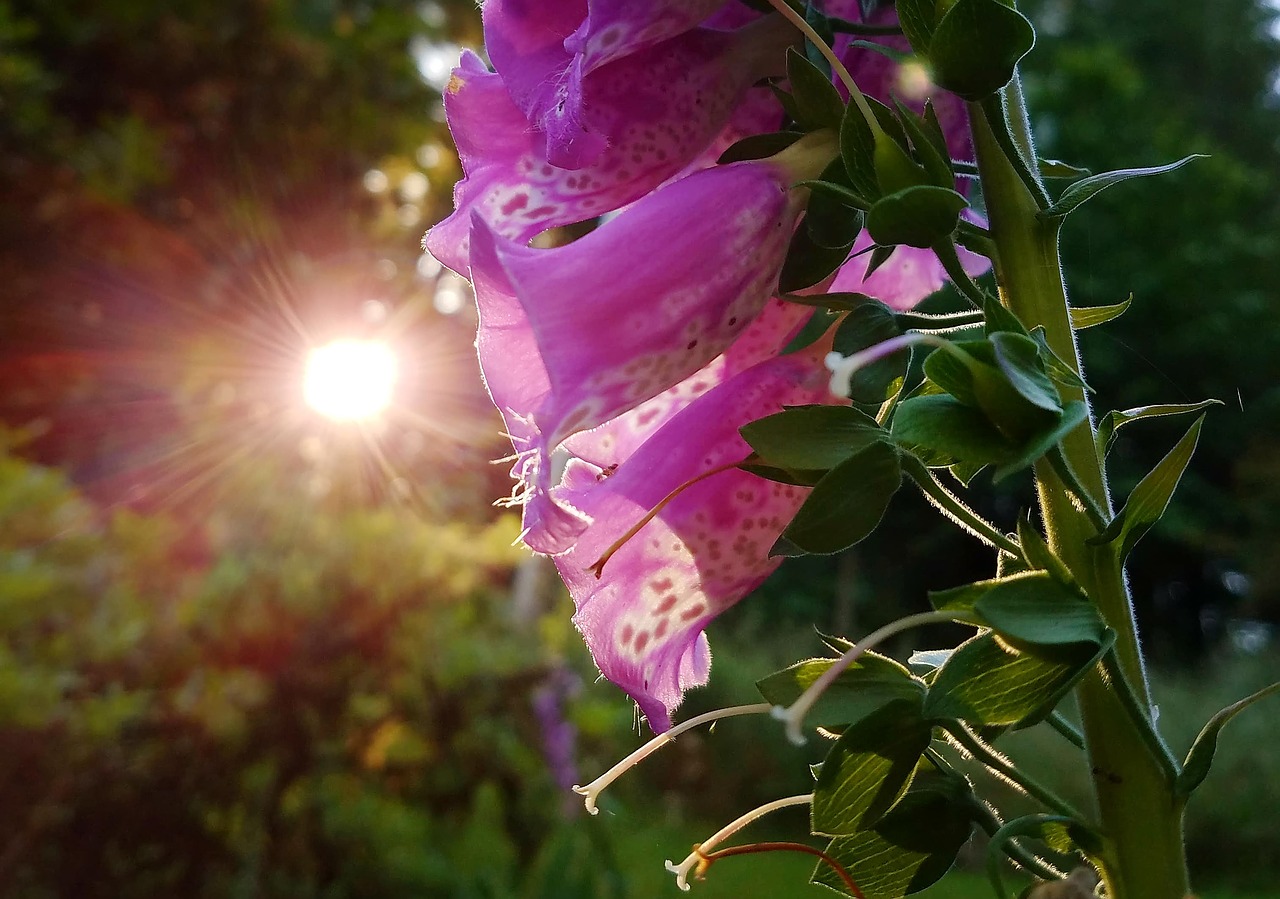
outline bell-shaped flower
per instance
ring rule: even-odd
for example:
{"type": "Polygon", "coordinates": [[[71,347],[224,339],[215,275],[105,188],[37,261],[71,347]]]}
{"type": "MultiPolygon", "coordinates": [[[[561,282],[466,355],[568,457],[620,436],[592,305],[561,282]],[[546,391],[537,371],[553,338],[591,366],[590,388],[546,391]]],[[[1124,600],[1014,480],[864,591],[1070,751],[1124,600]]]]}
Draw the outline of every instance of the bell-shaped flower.
{"type": "Polygon", "coordinates": [[[671,727],[670,716],[687,689],[707,682],[711,657],[704,631],[709,622],[760,584],[781,562],[768,553],[805,498],[809,489],[765,480],[735,467],[752,452],[737,431],[744,424],[795,405],[832,401],[814,351],[770,358],[717,383],[664,422],[613,469],[575,459],[567,466],[562,490],[590,521],[569,550],[553,559],[575,602],[575,620],[601,672],[636,701],[655,732],[671,727]]]}
{"type": "Polygon", "coordinates": [[[483,7],[485,46],[498,72],[502,73],[509,94],[531,127],[545,137],[547,161],[561,168],[579,168],[597,157],[610,142],[594,120],[594,99],[586,96],[587,77],[609,64],[640,53],[668,39],[687,32],[724,5],[724,0],[647,0],[642,4],[631,0],[488,0],[483,7]]]}
{"type": "Polygon", "coordinates": [[[523,244],[548,228],[585,221],[634,202],[691,165],[722,134],[759,124],[759,102],[746,103],[754,82],[778,68],[791,37],[776,21],[763,20],[733,32],[698,28],[624,57],[595,72],[583,87],[582,120],[602,142],[600,152],[577,168],[563,168],[550,161],[548,136],[532,128],[510,96],[507,71],[489,72],[477,56],[466,51],[445,92],[445,109],[466,177],[455,187],[455,212],[428,233],[426,246],[438,260],[459,273],[467,274],[471,213],[476,212],[500,235],[523,244]]]}
{"type": "Polygon", "coordinates": [[[500,237],[479,215],[473,216],[471,272],[480,314],[477,348],[488,388],[518,452],[513,473],[522,485],[527,545],[540,552],[561,553],[585,524],[581,513],[550,498],[549,452],[571,434],[600,425],[673,387],[720,355],[758,314],[773,292],[798,209],[798,199],[788,188],[797,177],[787,165],[766,161],[722,166],[695,173],[651,194],[575,242],[555,249],[534,249],[500,237]]]}

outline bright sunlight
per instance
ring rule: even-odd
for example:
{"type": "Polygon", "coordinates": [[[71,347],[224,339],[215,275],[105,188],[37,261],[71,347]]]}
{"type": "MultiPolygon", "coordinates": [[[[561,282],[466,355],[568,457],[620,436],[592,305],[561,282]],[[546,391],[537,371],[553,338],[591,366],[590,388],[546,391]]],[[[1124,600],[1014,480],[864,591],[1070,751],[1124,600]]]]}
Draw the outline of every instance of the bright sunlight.
{"type": "Polygon", "coordinates": [[[336,420],[359,420],[368,419],[384,411],[391,401],[397,375],[397,359],[392,349],[384,342],[345,339],[334,341],[311,351],[307,362],[304,381],[304,394],[307,404],[321,414],[336,420]]]}

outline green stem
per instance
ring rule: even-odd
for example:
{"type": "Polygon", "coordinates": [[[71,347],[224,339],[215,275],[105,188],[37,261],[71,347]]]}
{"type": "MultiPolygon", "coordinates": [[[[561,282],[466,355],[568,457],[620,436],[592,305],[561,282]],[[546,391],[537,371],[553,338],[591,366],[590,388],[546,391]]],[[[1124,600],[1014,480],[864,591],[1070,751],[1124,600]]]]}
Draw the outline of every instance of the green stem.
{"type": "Polygon", "coordinates": [[[987,521],[947,490],[918,458],[909,454],[903,454],[902,462],[905,473],[913,480],[929,500],[948,518],[981,541],[1014,557],[1020,556],[1021,550],[1017,543],[1010,539],[991,523],[987,521]]]}
{"type": "Polygon", "coordinates": [[[964,269],[959,259],[955,244],[951,237],[937,243],[933,248],[948,277],[953,283],[959,292],[979,309],[983,308],[985,300],[982,291],[964,269]]]}
{"type": "Polygon", "coordinates": [[[1115,684],[1116,691],[1132,721],[1142,735],[1149,751],[1160,760],[1167,780],[1170,785],[1174,784],[1182,765],[1156,728],[1149,708],[1144,708],[1132,688],[1128,680],[1119,669],[1117,660],[1112,652],[1108,651],[1101,660],[1101,664],[1108,679],[1115,684]]]}
{"type": "Polygon", "coordinates": [[[998,776],[1016,786],[1028,795],[1058,814],[1076,820],[1082,820],[1081,814],[1062,798],[1015,765],[1011,761],[980,738],[977,733],[961,722],[949,722],[943,726],[957,743],[983,765],[998,776]]]}
{"type": "MultiPolygon", "coordinates": [[[[1005,855],[1015,863],[1041,879],[1048,881],[1060,880],[1064,877],[1064,873],[1022,846],[1016,838],[1006,841],[1004,849],[1005,855]]],[[[972,818],[988,837],[992,837],[999,832],[1004,823],[1000,816],[989,806],[976,797],[969,795],[968,807],[972,818]]]]}
{"type": "MultiPolygon", "coordinates": [[[[1140,726],[1134,723],[1114,685],[1098,667],[1081,681],[1078,695],[1101,826],[1116,850],[1102,872],[1110,899],[1181,899],[1189,893],[1180,809],[1168,780],[1164,760],[1151,750],[1140,726]]],[[[1058,254],[1059,223],[1040,220],[1038,213],[1046,193],[1025,162],[1036,157],[1017,76],[1000,97],[985,104],[988,109],[1000,102],[1001,120],[1012,128],[1008,138],[994,131],[983,106],[970,105],[970,116],[992,237],[997,246],[996,271],[1002,301],[1029,327],[1043,325],[1050,348],[1079,372],[1079,361],[1058,254]]],[[[1096,533],[1094,521],[1072,500],[1071,491],[1047,459],[1035,464],[1037,488],[1049,546],[1061,558],[1116,634],[1117,677],[1126,681],[1140,706],[1150,706],[1142,656],[1120,559],[1111,546],[1090,546],[1085,541],[1096,533]]],[[[1077,428],[1061,443],[1063,455],[1084,488],[1110,517],[1110,500],[1105,478],[1095,451],[1092,425],[1077,428]]],[[[1063,387],[1065,398],[1088,402],[1082,390],[1063,387]]]]}
{"type": "Polygon", "coordinates": [[[1050,714],[1045,720],[1051,727],[1078,749],[1085,749],[1084,735],[1060,713],[1055,711],[1050,714]]]}
{"type": "Polygon", "coordinates": [[[1059,446],[1055,446],[1048,452],[1047,460],[1082,509],[1089,517],[1098,534],[1104,531],[1108,525],[1110,519],[1098,502],[1082,483],[1059,446]]]}

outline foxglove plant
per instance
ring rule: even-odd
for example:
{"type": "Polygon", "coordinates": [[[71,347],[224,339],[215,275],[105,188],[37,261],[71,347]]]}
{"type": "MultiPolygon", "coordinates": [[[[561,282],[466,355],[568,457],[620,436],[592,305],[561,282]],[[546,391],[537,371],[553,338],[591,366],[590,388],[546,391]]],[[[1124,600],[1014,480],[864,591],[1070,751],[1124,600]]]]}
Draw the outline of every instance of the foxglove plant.
{"type": "Polygon", "coordinates": [[[1093,175],[1059,165],[1048,172],[1072,181],[1054,197],[1035,152],[1016,71],[1036,36],[1011,0],[751,0],[488,0],[483,15],[491,70],[470,52],[455,71],[444,100],[464,171],[453,214],[428,234],[428,249],[476,287],[480,367],[512,441],[524,543],[552,558],[576,604],[575,621],[603,674],[631,695],[659,737],[580,790],[591,812],[608,783],[683,731],[721,717],[774,712],[795,742],[811,731],[833,741],[810,794],[779,799],[730,823],[672,869],[681,888],[718,859],[752,851],[799,851],[819,857],[815,881],[866,899],[899,899],[945,875],[975,826],[987,832],[994,887],[1005,858],[1041,881],[1040,890],[1088,893],[1095,874],[1112,899],[1179,899],[1187,893],[1181,810],[1208,770],[1222,725],[1266,690],[1213,718],[1184,761],[1174,757],[1156,728],[1122,568],[1129,549],[1162,514],[1194,449],[1202,418],[1115,513],[1104,472],[1111,432],[1148,416],[1201,412],[1209,402],[1091,416],[1073,333],[1120,315],[1124,307],[1070,308],[1056,251],[1062,221],[1105,187],[1182,164],[1093,175]],[[948,518],[995,551],[995,577],[931,595],[935,610],[906,617],[856,642],[831,639],[838,656],[805,660],[758,682],[764,700],[671,725],[683,693],[709,677],[708,622],[754,589],[787,556],[840,552],[868,535],[906,479],[948,518]],[[1008,730],[1044,724],[1080,748],[1096,789],[1096,813],[1085,814],[1011,764],[990,744],[1008,730]],[[1002,525],[984,520],[958,496],[985,470],[997,481],[1029,468],[1035,475],[1039,512],[1002,525]],[[810,809],[812,835],[831,840],[823,849],[803,842],[719,846],[762,814],[800,804],[810,809]],[[917,653],[906,666],[871,650],[885,637],[939,620],[970,625],[975,634],[955,649],[917,653]],[[1019,786],[1045,810],[1005,822],[957,765],[959,755],[1019,786]],[[948,281],[968,308],[938,317],[911,310],[948,281]],[[1084,725],[1079,733],[1055,709],[1074,692],[1084,725]],[[553,228],[581,225],[586,235],[557,246],[553,228]],[[973,280],[994,267],[995,292],[973,280]],[[980,196],[989,224],[970,207],[980,196]]]}

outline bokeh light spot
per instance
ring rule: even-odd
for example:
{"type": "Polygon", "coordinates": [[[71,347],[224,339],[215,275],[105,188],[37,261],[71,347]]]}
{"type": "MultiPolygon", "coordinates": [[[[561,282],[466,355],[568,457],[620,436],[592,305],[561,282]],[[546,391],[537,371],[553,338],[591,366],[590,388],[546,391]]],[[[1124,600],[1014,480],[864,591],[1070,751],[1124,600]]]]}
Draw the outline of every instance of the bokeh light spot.
{"type": "Polygon", "coordinates": [[[304,380],[304,396],[308,405],[323,415],[336,420],[358,420],[370,418],[385,410],[391,402],[397,375],[397,359],[391,348],[382,342],[344,339],[313,349],[308,357],[304,380]]]}

